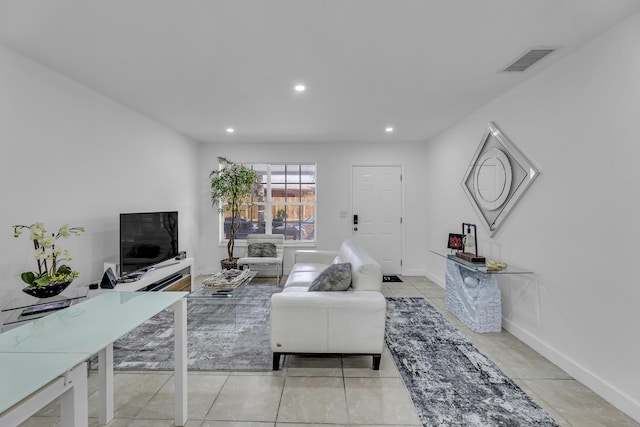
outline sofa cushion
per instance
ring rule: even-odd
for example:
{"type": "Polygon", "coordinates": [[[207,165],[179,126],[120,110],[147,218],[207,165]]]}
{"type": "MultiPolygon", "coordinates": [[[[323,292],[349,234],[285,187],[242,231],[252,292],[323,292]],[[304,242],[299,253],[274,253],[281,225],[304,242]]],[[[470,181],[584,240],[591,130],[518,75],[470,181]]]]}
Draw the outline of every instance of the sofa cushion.
{"type": "Polygon", "coordinates": [[[327,268],[329,264],[307,263],[302,263],[298,264],[294,264],[291,269],[289,273],[306,272],[314,272],[319,274],[321,272],[326,268],[327,268]]]}
{"type": "Polygon", "coordinates": [[[303,271],[301,272],[290,273],[284,286],[286,290],[288,287],[301,289],[304,288],[305,292],[312,282],[321,272],[313,272],[303,271]]]}
{"type": "Polygon", "coordinates": [[[348,289],[351,284],[351,263],[341,263],[339,264],[333,264],[329,266],[324,270],[312,281],[311,285],[308,289],[308,291],[344,291],[348,289]]]}
{"type": "Polygon", "coordinates": [[[248,257],[276,257],[276,247],[274,243],[268,242],[260,242],[256,243],[252,243],[248,245],[248,254],[247,252],[248,257]]]}

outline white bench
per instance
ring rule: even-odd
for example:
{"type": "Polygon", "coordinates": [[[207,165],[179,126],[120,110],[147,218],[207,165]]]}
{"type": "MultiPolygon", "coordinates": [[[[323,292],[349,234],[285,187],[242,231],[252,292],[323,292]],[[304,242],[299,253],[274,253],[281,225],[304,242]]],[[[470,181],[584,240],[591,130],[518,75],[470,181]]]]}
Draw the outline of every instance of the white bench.
{"type": "Polygon", "coordinates": [[[277,282],[280,283],[280,278],[282,274],[283,266],[284,234],[249,234],[247,237],[247,254],[249,254],[249,248],[252,244],[263,243],[272,243],[276,249],[276,257],[260,256],[247,256],[239,258],[237,262],[239,268],[243,268],[244,264],[250,267],[252,265],[276,265],[276,272],[277,282]]]}

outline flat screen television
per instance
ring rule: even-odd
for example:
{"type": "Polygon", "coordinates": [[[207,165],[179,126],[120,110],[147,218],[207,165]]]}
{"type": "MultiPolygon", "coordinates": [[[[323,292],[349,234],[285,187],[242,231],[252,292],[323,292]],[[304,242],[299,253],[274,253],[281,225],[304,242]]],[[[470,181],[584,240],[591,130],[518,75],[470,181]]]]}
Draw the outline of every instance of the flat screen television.
{"type": "Polygon", "coordinates": [[[120,213],[120,275],[125,276],[133,272],[143,270],[153,265],[178,256],[178,211],[173,211],[166,212],[120,213]]]}

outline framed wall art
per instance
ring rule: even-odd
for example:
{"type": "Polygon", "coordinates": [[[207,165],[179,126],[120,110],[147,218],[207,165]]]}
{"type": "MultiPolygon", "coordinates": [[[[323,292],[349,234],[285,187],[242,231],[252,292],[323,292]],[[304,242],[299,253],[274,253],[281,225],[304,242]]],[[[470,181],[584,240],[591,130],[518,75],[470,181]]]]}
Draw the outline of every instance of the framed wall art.
{"type": "Polygon", "coordinates": [[[454,250],[462,250],[463,248],[463,234],[449,233],[447,248],[454,250]]]}
{"type": "Polygon", "coordinates": [[[494,235],[514,206],[527,190],[540,173],[536,167],[497,127],[494,122],[490,122],[484,135],[461,182],[464,191],[481,221],[489,233],[490,238],[494,235]]]}

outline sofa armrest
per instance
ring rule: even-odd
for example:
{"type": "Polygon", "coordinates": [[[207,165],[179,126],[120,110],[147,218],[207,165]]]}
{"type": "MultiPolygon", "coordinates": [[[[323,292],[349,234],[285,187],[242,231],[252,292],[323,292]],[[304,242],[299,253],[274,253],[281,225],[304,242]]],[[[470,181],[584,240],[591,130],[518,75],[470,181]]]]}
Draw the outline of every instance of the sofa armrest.
{"type": "Polygon", "coordinates": [[[338,255],[338,251],[326,250],[296,250],[294,260],[294,264],[303,263],[311,263],[324,264],[328,265],[333,263],[334,258],[338,255]]]}

